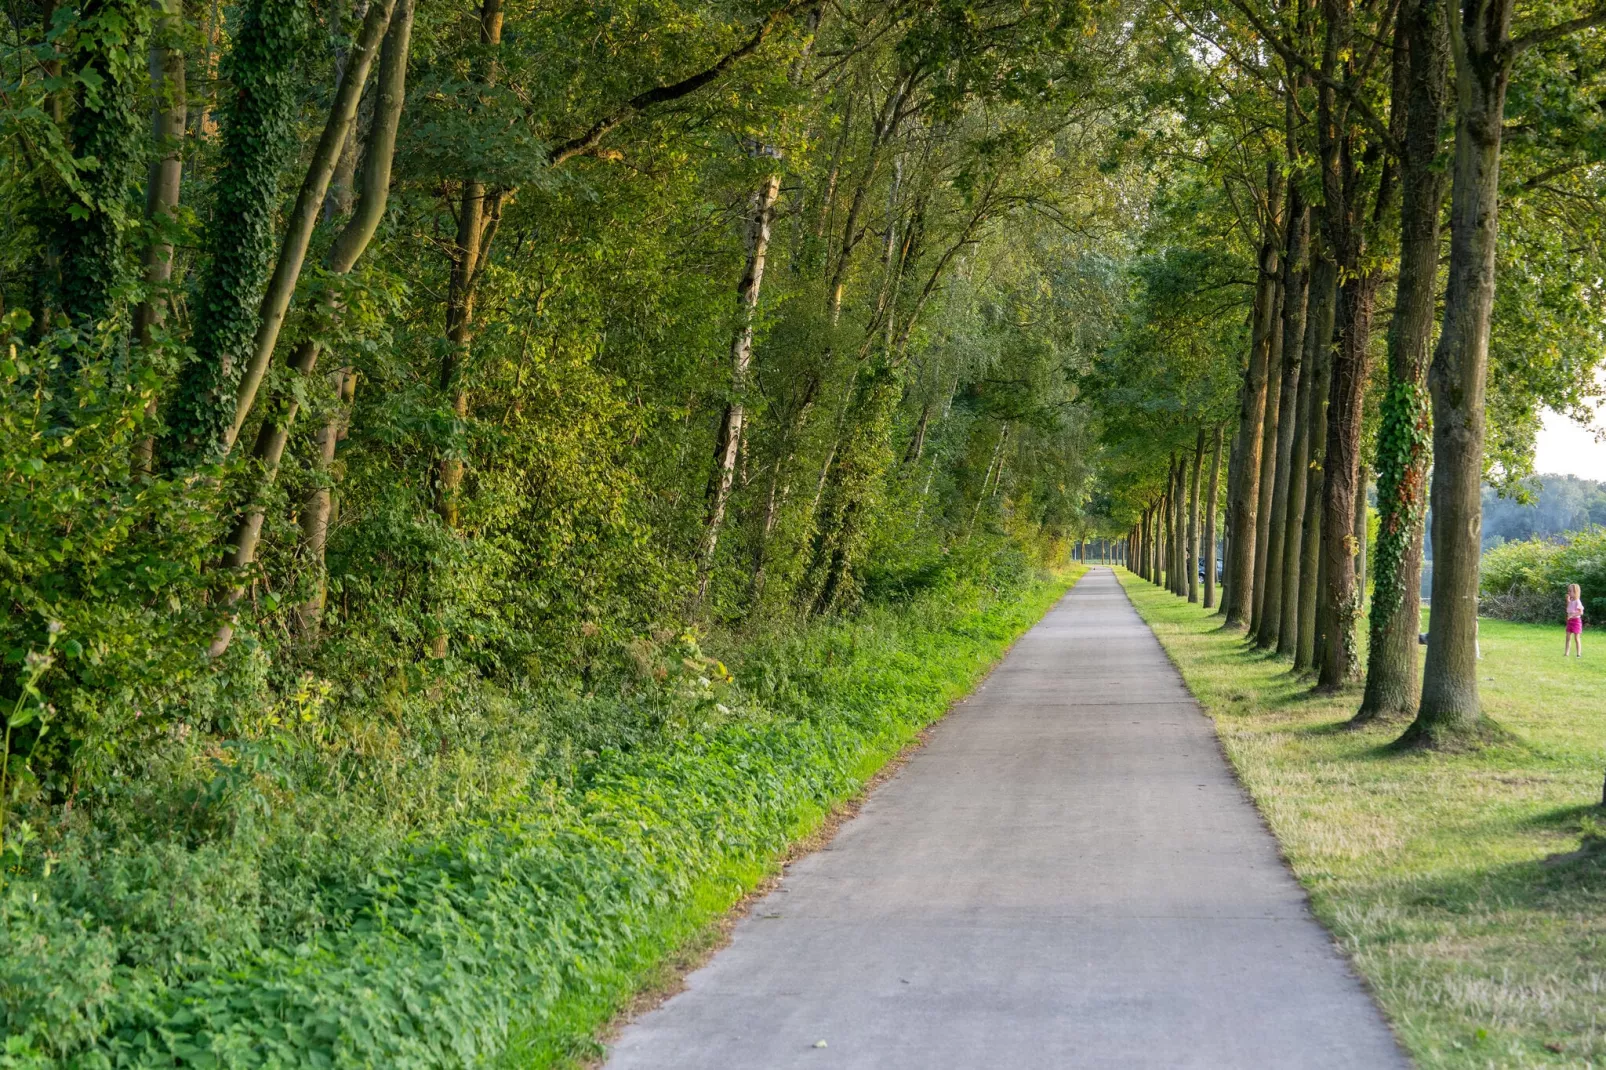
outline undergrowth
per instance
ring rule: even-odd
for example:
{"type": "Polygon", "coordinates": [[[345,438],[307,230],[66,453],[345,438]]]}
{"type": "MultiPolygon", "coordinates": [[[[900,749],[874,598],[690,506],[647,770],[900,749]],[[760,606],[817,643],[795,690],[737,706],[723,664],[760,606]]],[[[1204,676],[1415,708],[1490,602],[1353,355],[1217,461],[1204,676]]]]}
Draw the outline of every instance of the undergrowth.
{"type": "Polygon", "coordinates": [[[400,677],[373,708],[346,715],[314,679],[247,731],[226,739],[174,728],[142,777],[30,827],[22,863],[13,859],[0,890],[0,1009],[7,1036],[0,1066],[389,1066],[548,1065],[595,1050],[594,1035],[652,964],[758,881],[774,858],[978,680],[1009,644],[1065,590],[1070,573],[1025,575],[998,588],[956,580],[837,621],[724,640],[673,634],[642,639],[631,652],[638,679],[609,693],[510,694],[400,677]]]}

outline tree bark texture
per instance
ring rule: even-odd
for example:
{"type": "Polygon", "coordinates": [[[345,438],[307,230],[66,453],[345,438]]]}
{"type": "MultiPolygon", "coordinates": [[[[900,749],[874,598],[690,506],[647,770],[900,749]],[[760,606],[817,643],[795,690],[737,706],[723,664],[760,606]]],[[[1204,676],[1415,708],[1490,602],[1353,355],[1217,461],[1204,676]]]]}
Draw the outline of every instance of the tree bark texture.
{"type": "Polygon", "coordinates": [[[1317,686],[1333,690],[1352,681],[1359,669],[1355,635],[1362,593],[1356,588],[1356,543],[1353,535],[1355,503],[1360,466],[1362,402],[1368,370],[1367,363],[1371,316],[1379,277],[1372,270],[1347,280],[1339,289],[1341,330],[1334,350],[1329,392],[1323,471],[1322,553],[1326,560],[1326,612],[1317,623],[1324,640],[1317,686]]]}
{"type": "MultiPolygon", "coordinates": [[[[153,99],[152,140],[157,150],[147,174],[145,215],[155,234],[144,253],[143,273],[146,292],[134,314],[134,338],[147,355],[156,342],[156,332],[164,325],[171,298],[166,291],[171,279],[174,251],[172,230],[181,193],[184,139],[187,121],[187,101],[182,14],[177,0],[160,0],[151,40],[149,63],[153,99]]],[[[147,435],[135,443],[133,469],[138,474],[150,474],[153,469],[154,437],[147,435]]],[[[154,418],[158,407],[154,390],[146,404],[146,418],[154,418]]]]}
{"type": "Polygon", "coordinates": [[[774,212],[780,186],[779,172],[770,175],[752,197],[748,220],[745,268],[737,288],[737,311],[730,352],[732,396],[724,408],[716,442],[715,469],[710,482],[705,530],[698,554],[698,597],[706,596],[715,553],[735,474],[746,418],[745,394],[752,356],[755,324],[774,212]]]}
{"type": "Polygon", "coordinates": [[[1318,290],[1324,283],[1316,277],[1316,256],[1311,252],[1312,267],[1307,271],[1307,306],[1302,343],[1301,372],[1298,379],[1294,410],[1294,434],[1290,445],[1284,521],[1284,547],[1280,588],[1281,599],[1277,654],[1292,657],[1297,653],[1303,558],[1303,536],[1307,487],[1310,465],[1311,400],[1318,345],[1329,345],[1329,337],[1320,333],[1331,325],[1332,287],[1327,285],[1324,293],[1318,290]]]}
{"type": "Polygon", "coordinates": [[[1231,578],[1226,601],[1227,626],[1241,628],[1249,622],[1253,607],[1258,498],[1269,357],[1278,265],[1278,247],[1275,221],[1280,209],[1280,179],[1273,168],[1268,168],[1268,217],[1259,257],[1259,277],[1255,306],[1251,348],[1241,398],[1238,434],[1236,485],[1232,487],[1229,556],[1231,578]]]}
{"type": "Polygon", "coordinates": [[[1206,430],[1201,426],[1197,435],[1192,468],[1189,501],[1187,538],[1188,558],[1187,564],[1188,582],[1188,601],[1196,604],[1200,602],[1200,497],[1203,460],[1206,444],[1206,430]]]}
{"type": "Polygon", "coordinates": [[[1420,594],[1427,478],[1431,460],[1431,421],[1425,383],[1434,318],[1440,235],[1440,213],[1449,182],[1437,162],[1450,107],[1447,83],[1450,50],[1448,0],[1404,0],[1398,17],[1408,71],[1404,150],[1401,155],[1402,192],[1399,277],[1388,339],[1388,391],[1383,404],[1377,451],[1377,492],[1380,525],[1373,568],[1374,582],[1365,691],[1356,720],[1413,713],[1419,700],[1417,637],[1420,625],[1420,594]]]}
{"type": "Polygon", "coordinates": [[[1277,278],[1271,315],[1271,334],[1268,350],[1266,390],[1260,454],[1261,468],[1257,479],[1258,497],[1256,510],[1254,590],[1249,629],[1251,639],[1259,632],[1263,612],[1269,551],[1271,511],[1274,492],[1281,389],[1286,267],[1277,278]]]}
{"type": "Polygon", "coordinates": [[[1321,535],[1322,494],[1328,399],[1332,353],[1332,335],[1335,318],[1337,266],[1331,258],[1323,255],[1316,258],[1312,271],[1310,316],[1316,324],[1311,362],[1305,372],[1311,379],[1306,462],[1306,491],[1301,536],[1298,630],[1294,669],[1307,672],[1314,667],[1321,535]]]}
{"type": "Polygon", "coordinates": [[[1443,326],[1428,375],[1434,420],[1431,494],[1433,554],[1432,613],[1419,710],[1406,738],[1418,744],[1441,744],[1479,732],[1483,726],[1476,667],[1478,571],[1481,545],[1481,487],[1485,426],[1485,394],[1490,324],[1495,283],[1501,142],[1512,51],[1509,30],[1513,0],[1465,0],[1450,24],[1457,96],[1454,165],[1450,213],[1451,247],[1443,326]]]}
{"type": "Polygon", "coordinates": [[[1214,608],[1216,591],[1216,566],[1217,516],[1219,505],[1219,485],[1223,447],[1223,431],[1218,423],[1213,433],[1212,462],[1204,508],[1204,542],[1207,558],[1203,582],[1203,607],[1214,608]]]}
{"type": "Polygon", "coordinates": [[[1292,449],[1299,416],[1298,407],[1309,285],[1308,255],[1310,211],[1300,200],[1297,189],[1290,190],[1289,236],[1284,264],[1284,300],[1278,419],[1261,617],[1256,634],[1258,647],[1275,648],[1280,637],[1289,487],[1291,483],[1292,449]]]}

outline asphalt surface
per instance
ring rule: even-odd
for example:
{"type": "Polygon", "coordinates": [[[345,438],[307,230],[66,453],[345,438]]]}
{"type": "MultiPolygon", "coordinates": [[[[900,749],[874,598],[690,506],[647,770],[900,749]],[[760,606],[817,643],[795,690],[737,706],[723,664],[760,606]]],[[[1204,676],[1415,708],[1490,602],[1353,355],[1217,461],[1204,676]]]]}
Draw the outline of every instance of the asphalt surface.
{"type": "Polygon", "coordinates": [[[1110,571],[1095,568],[1019,643],[977,691],[951,713],[901,772],[877,790],[827,847],[791,866],[783,881],[737,925],[730,945],[688,978],[685,990],[625,1027],[606,1065],[611,1070],[957,1070],[1096,1067],[1390,1068],[1408,1065],[1373,1002],[1311,914],[1272,839],[1220,754],[1212,728],[1110,571]]]}

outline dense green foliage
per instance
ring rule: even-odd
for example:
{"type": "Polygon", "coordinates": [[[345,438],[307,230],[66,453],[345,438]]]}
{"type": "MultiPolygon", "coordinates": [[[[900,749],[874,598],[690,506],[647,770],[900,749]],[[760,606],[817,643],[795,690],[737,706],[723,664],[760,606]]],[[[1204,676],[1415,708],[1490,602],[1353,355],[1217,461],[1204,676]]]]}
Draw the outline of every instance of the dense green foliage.
{"type": "MultiPolygon", "coordinates": [[[[930,642],[929,672],[952,683],[974,650],[943,627],[978,590],[1014,591],[1082,539],[1188,527],[1180,500],[1221,440],[1220,498],[1275,407],[1250,417],[1245,370],[1273,333],[1272,256],[1295,233],[1282,206],[1354,199],[1345,257],[1347,372],[1332,404],[1358,416],[1350,462],[1371,461],[1382,381],[1366,321],[1396,262],[1389,140],[1350,113],[1343,153],[1321,153],[1314,30],[1278,52],[1250,0],[1152,6],[1145,0],[958,0],[944,3],[487,0],[387,6],[256,0],[182,6],[86,0],[17,6],[0,57],[0,694],[0,889],[10,945],[0,992],[17,1060],[205,1042],[248,1059],[325,1043],[321,1014],[339,1005],[347,1062],[471,1061],[500,1044],[516,1007],[552,998],[723,859],[766,852],[934,706],[930,679],[869,685],[930,642]],[[490,930],[531,956],[486,952],[490,930]],[[151,135],[172,106],[182,137],[151,135]],[[1335,185],[1317,157],[1352,169],[1335,185]]],[[[1583,412],[1601,359],[1598,292],[1606,261],[1598,221],[1598,35],[1592,30],[1529,52],[1514,71],[1515,140],[1493,328],[1488,475],[1511,489],[1525,472],[1539,404],[1583,412]]],[[[1377,47],[1349,90],[1388,115],[1393,50],[1377,47]]],[[[1386,41],[1389,15],[1368,8],[1360,30],[1386,41]]],[[[1318,248],[1342,236],[1317,212],[1318,248]]]]}
{"type": "Polygon", "coordinates": [[[1503,543],[1484,552],[1480,571],[1482,611],[1492,616],[1519,621],[1560,624],[1565,618],[1566,587],[1579,583],[1587,621],[1606,620],[1606,532],[1577,532],[1564,540],[1538,539],[1503,543]]]}
{"type": "Polygon", "coordinates": [[[1065,587],[1063,579],[1038,577],[1008,553],[966,562],[982,584],[936,573],[926,588],[846,622],[752,638],[728,653],[729,667],[705,655],[688,634],[637,644],[637,681],[627,697],[501,695],[499,700],[441,704],[433,680],[392,696],[394,723],[352,725],[313,683],[223,748],[192,734],[164,756],[157,782],[133,788],[120,806],[83,819],[44,873],[9,880],[0,896],[0,982],[9,1067],[55,1058],[79,1065],[471,1065],[501,1051],[512,1030],[539,1032],[548,1009],[689,906],[689,889],[735,862],[772,857],[962,693],[1065,587]]]}

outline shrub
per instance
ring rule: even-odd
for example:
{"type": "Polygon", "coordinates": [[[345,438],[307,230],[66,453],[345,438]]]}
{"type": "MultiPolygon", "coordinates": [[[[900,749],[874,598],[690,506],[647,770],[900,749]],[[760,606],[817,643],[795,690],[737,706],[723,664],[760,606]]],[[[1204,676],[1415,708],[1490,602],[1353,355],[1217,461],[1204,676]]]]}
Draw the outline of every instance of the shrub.
{"type": "Polygon", "coordinates": [[[174,733],[146,776],[88,814],[60,815],[22,867],[0,877],[0,1020],[8,1037],[0,1066],[444,1066],[489,1062],[515,1034],[541,1034],[560,999],[595,989],[649,937],[672,929],[701,883],[772,856],[976,681],[992,660],[1057,597],[1064,584],[1031,577],[997,593],[988,585],[956,580],[922,591],[910,605],[871,605],[853,619],[722,642],[733,676],[690,635],[640,639],[630,651],[640,678],[612,696],[450,690],[427,678],[384,697],[388,707],[340,710],[309,683],[301,703],[264,717],[249,740],[174,733]]]}
{"type": "Polygon", "coordinates": [[[1504,543],[1483,553],[1480,571],[1480,611],[1490,616],[1517,621],[1558,623],[1563,619],[1566,587],[1573,582],[1580,585],[1587,616],[1606,620],[1606,532],[1575,532],[1567,542],[1532,540],[1504,543]]]}

